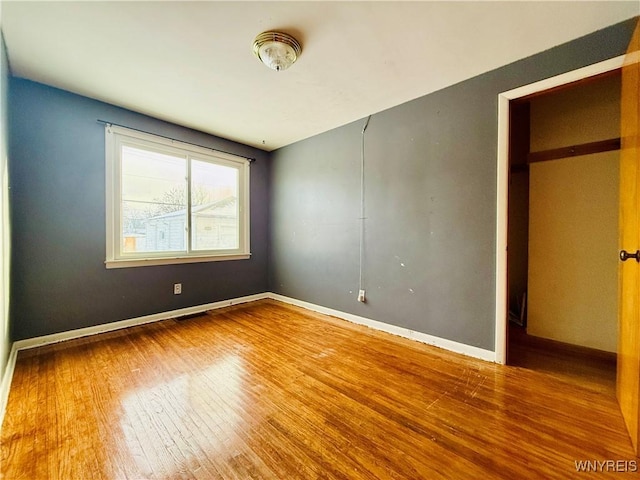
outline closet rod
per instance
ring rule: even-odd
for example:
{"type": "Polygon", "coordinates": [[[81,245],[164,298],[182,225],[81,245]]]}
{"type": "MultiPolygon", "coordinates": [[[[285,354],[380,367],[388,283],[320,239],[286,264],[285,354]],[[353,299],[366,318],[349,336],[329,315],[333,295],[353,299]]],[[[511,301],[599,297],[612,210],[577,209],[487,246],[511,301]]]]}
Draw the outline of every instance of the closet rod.
{"type": "Polygon", "coordinates": [[[605,140],[581,144],[572,146],[529,153],[527,156],[527,163],[532,163],[572,157],[617,150],[621,148],[621,138],[613,138],[605,140]]]}

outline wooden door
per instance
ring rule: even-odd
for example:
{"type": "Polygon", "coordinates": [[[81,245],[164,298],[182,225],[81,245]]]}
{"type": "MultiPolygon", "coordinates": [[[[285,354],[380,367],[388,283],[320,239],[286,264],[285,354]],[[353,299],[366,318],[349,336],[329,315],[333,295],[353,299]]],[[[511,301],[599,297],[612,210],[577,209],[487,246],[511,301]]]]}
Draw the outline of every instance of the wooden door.
{"type": "MultiPolygon", "coordinates": [[[[639,19],[629,47],[622,72],[621,115],[620,203],[620,248],[632,253],[640,249],[640,203],[640,61],[640,21],[639,19]]],[[[621,409],[636,455],[639,455],[638,438],[640,426],[640,265],[634,257],[620,262],[619,275],[620,303],[618,341],[617,396],[621,409]]]]}

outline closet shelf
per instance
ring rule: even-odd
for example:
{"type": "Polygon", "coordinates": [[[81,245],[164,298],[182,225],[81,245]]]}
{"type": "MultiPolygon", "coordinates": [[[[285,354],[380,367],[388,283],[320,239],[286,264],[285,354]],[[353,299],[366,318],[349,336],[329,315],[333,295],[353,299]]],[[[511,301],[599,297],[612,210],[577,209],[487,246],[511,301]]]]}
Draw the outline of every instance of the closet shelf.
{"type": "Polygon", "coordinates": [[[572,157],[610,151],[619,150],[621,146],[621,138],[613,138],[605,140],[587,143],[554,149],[532,152],[527,155],[527,163],[532,163],[572,157]]]}

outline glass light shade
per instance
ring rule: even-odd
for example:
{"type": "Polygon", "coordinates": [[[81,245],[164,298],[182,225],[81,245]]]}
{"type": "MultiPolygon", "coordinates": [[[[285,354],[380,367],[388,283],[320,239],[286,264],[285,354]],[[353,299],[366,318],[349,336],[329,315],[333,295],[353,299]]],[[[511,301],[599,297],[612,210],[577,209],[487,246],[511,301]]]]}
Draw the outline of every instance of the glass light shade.
{"type": "Polygon", "coordinates": [[[297,59],[301,52],[301,47],[297,40],[289,35],[277,32],[263,32],[254,39],[253,49],[254,53],[266,66],[277,71],[285,70],[291,66],[297,59]]]}
{"type": "Polygon", "coordinates": [[[293,48],[288,45],[278,42],[273,41],[263,44],[258,51],[258,56],[263,63],[270,68],[278,71],[286,69],[294,63],[297,57],[293,48]]]}

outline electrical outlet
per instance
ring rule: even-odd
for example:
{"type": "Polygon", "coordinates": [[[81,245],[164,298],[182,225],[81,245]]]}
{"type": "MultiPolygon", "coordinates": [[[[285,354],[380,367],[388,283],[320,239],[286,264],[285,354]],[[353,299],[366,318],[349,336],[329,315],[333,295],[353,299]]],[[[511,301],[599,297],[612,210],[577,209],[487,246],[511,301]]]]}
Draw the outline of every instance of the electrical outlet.
{"type": "Polygon", "coordinates": [[[182,293],[182,285],[181,283],[177,283],[175,284],[174,285],[174,295],[178,295],[182,293]]]}
{"type": "Polygon", "coordinates": [[[365,298],[365,290],[359,290],[358,296],[357,300],[360,302],[364,303],[366,299],[365,298]]]}

